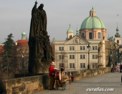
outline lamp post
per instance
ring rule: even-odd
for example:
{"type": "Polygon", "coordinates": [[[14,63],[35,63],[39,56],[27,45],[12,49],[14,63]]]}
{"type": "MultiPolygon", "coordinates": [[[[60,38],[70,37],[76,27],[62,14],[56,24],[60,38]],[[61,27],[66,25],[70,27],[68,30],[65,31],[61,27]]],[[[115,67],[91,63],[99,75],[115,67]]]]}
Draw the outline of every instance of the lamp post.
{"type": "Polygon", "coordinates": [[[119,62],[119,44],[117,43],[115,43],[115,49],[116,61],[116,66],[119,62]]]}
{"type": "Polygon", "coordinates": [[[111,68],[113,68],[113,64],[114,66],[113,61],[113,55],[114,57],[113,53],[113,49],[110,48],[109,50],[109,54],[107,55],[109,55],[109,59],[108,66],[111,68]]]}
{"type": "Polygon", "coordinates": [[[90,61],[90,45],[89,42],[87,47],[88,49],[88,67],[87,67],[89,71],[90,67],[90,63],[89,65],[90,61]]]}
{"type": "Polygon", "coordinates": [[[120,52],[120,74],[122,71],[122,52],[120,52]]]}
{"type": "Polygon", "coordinates": [[[100,60],[100,47],[98,47],[98,59],[97,70],[99,68],[100,60]]]}

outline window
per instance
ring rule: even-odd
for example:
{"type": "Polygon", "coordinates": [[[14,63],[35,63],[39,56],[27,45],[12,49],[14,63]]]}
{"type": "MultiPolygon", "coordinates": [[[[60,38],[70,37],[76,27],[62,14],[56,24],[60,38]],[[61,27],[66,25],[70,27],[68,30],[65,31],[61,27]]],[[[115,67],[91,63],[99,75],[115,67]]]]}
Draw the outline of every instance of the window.
{"type": "Polygon", "coordinates": [[[64,55],[59,55],[59,59],[64,59],[64,55]]]}
{"type": "Polygon", "coordinates": [[[75,59],[75,55],[70,55],[69,58],[71,59],[75,59]]]}
{"type": "Polygon", "coordinates": [[[64,51],[64,47],[59,47],[59,51],[64,51]]]}
{"type": "Polygon", "coordinates": [[[84,38],[85,38],[85,33],[82,33],[81,37],[84,38]]]}
{"type": "Polygon", "coordinates": [[[70,46],[69,50],[70,48],[70,50],[74,50],[74,46],[70,46]]]}
{"type": "Polygon", "coordinates": [[[70,68],[75,68],[75,63],[70,63],[70,68]]]}
{"type": "Polygon", "coordinates": [[[80,50],[85,50],[85,46],[80,46],[80,50]]]}
{"type": "Polygon", "coordinates": [[[98,57],[98,55],[92,55],[92,59],[97,59],[98,57]]]}
{"type": "Polygon", "coordinates": [[[97,63],[93,63],[92,66],[93,69],[97,68],[97,63]]]}
{"type": "Polygon", "coordinates": [[[59,68],[64,67],[65,67],[64,64],[65,63],[59,63],[59,68]]]}
{"type": "Polygon", "coordinates": [[[85,55],[80,55],[80,59],[85,59],[85,55]]]}
{"type": "Polygon", "coordinates": [[[119,40],[117,40],[118,45],[119,44],[119,40]]]}
{"type": "Polygon", "coordinates": [[[70,39],[74,36],[70,35],[69,38],[70,39]]]}
{"type": "Polygon", "coordinates": [[[85,68],[85,63],[80,63],[80,68],[85,68]]]}
{"type": "Polygon", "coordinates": [[[93,39],[93,33],[91,31],[89,34],[89,39],[93,39]]]}
{"type": "Polygon", "coordinates": [[[98,39],[101,39],[102,37],[102,36],[101,32],[98,32],[98,39]]]}
{"type": "Polygon", "coordinates": [[[92,46],[93,51],[94,50],[98,50],[97,46],[92,46]]]}

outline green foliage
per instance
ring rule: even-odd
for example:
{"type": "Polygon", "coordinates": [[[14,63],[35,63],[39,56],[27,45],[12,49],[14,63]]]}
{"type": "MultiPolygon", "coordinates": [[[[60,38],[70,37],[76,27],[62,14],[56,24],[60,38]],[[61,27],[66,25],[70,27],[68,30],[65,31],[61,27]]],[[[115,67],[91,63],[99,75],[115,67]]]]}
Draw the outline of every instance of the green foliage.
{"type": "Polygon", "coordinates": [[[12,70],[14,66],[14,62],[15,64],[14,60],[15,56],[16,46],[14,40],[11,38],[13,38],[13,34],[9,34],[5,42],[4,43],[4,47],[3,60],[3,64],[1,65],[2,69],[5,73],[6,72],[10,71],[8,72],[12,71],[12,70]]]}
{"type": "Polygon", "coordinates": [[[9,58],[12,57],[13,53],[14,55],[15,47],[15,43],[13,39],[11,38],[13,38],[13,34],[9,34],[8,37],[4,43],[4,53],[3,58],[5,61],[9,58]]]}

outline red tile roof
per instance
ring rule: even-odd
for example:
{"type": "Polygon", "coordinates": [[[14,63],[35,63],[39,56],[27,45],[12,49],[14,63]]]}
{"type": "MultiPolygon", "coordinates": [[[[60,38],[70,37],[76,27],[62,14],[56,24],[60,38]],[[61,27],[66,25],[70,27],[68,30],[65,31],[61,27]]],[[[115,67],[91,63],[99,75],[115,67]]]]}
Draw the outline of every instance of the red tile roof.
{"type": "Polygon", "coordinates": [[[0,55],[2,55],[4,51],[4,46],[2,45],[0,45],[0,55]]]}
{"type": "Polygon", "coordinates": [[[17,42],[17,46],[27,46],[28,44],[28,40],[18,40],[17,42]]]}

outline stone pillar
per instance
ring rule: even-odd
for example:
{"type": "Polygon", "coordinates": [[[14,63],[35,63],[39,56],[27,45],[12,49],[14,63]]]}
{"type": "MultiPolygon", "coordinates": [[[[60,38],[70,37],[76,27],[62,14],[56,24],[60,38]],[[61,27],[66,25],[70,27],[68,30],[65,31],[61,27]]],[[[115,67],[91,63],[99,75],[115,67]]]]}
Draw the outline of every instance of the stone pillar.
{"type": "Polygon", "coordinates": [[[106,61],[105,48],[105,40],[104,36],[102,42],[101,55],[102,55],[101,60],[101,64],[102,62],[103,67],[106,67],[106,61]]]}

